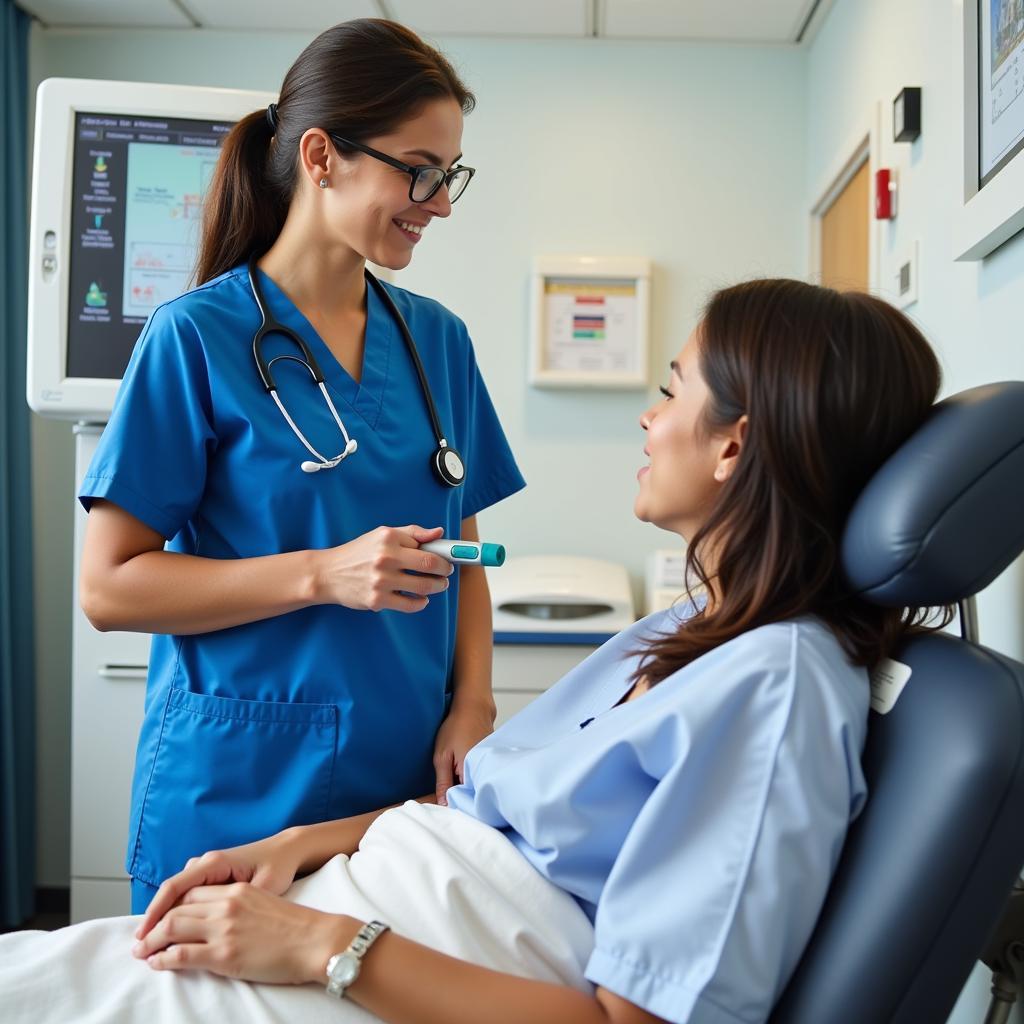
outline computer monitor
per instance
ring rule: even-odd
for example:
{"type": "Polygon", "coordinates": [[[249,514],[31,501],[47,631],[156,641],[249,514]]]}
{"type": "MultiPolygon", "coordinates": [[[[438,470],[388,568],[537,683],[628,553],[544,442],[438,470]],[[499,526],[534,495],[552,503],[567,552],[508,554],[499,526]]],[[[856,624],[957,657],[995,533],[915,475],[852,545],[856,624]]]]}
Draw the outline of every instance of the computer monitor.
{"type": "Polygon", "coordinates": [[[50,78],[39,86],[36,105],[29,260],[27,395],[30,406],[43,416],[105,422],[136,340],[152,309],[188,288],[195,264],[201,203],[225,136],[239,117],[266,106],[276,98],[272,93],[186,86],[50,78]]]}

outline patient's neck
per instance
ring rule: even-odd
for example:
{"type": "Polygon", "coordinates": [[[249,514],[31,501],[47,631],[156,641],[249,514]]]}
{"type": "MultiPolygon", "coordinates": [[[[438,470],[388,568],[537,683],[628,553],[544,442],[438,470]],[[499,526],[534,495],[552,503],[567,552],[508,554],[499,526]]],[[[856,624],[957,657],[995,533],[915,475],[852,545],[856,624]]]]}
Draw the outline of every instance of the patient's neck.
{"type": "Polygon", "coordinates": [[[644,675],[636,682],[619,702],[619,704],[627,703],[641,696],[650,689],[649,679],[644,675]]]}

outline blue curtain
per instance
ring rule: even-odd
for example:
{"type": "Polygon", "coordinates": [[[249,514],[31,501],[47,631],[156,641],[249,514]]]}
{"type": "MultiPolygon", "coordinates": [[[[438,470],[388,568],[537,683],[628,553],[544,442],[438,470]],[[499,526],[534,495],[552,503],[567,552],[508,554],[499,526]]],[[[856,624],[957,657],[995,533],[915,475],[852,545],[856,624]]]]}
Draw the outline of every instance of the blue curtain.
{"type": "Polygon", "coordinates": [[[33,913],[35,882],[35,699],[34,691],[31,484],[29,414],[25,396],[27,309],[27,98],[29,17],[10,0],[0,0],[0,927],[20,924],[33,913]]]}

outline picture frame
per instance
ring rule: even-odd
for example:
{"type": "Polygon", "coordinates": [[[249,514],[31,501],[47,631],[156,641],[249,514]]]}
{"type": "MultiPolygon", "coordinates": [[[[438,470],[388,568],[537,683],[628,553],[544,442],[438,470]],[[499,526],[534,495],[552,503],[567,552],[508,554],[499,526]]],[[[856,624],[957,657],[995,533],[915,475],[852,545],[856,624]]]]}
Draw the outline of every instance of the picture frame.
{"type": "Polygon", "coordinates": [[[649,383],[649,323],[651,262],[643,258],[547,255],[535,258],[533,272],[529,383],[538,388],[566,388],[645,389],[649,383]]]}
{"type": "Polygon", "coordinates": [[[959,129],[961,161],[956,183],[957,192],[953,227],[954,259],[961,261],[982,260],[1024,227],[1024,99],[1024,33],[1018,29],[1017,9],[1024,18],[1024,0],[958,0],[954,5],[954,123],[959,129]],[[1014,22],[1009,31],[1004,27],[1008,20],[1014,22]]]}

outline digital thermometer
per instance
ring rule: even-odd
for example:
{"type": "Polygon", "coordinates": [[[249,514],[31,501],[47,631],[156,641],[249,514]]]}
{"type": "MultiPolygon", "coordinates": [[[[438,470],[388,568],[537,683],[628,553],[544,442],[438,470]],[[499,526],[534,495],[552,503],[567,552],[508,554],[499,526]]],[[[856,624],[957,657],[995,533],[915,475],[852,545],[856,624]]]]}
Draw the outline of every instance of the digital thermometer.
{"type": "Polygon", "coordinates": [[[501,566],[505,560],[505,547],[499,544],[441,538],[437,540],[420,544],[420,550],[436,554],[455,564],[471,564],[489,566],[501,566]]]}

